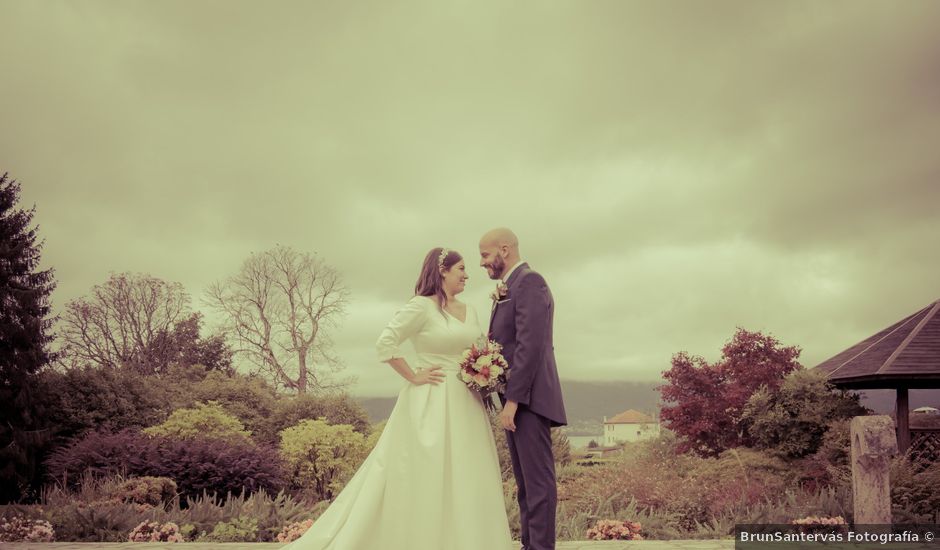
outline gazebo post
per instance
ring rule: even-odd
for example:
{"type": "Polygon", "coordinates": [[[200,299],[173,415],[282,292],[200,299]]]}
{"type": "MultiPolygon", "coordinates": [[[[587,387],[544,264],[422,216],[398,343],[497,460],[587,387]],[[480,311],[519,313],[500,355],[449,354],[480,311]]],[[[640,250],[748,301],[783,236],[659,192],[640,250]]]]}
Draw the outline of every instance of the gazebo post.
{"type": "Polygon", "coordinates": [[[909,401],[908,388],[899,386],[896,390],[896,412],[897,434],[898,445],[900,453],[903,454],[909,449],[911,439],[909,417],[909,401]]]}

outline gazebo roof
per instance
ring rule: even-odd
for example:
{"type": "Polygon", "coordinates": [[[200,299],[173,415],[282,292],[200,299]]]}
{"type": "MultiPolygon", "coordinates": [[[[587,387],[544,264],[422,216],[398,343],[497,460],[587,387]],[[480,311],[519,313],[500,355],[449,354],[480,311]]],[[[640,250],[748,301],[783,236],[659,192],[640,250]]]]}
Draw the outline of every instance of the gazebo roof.
{"type": "Polygon", "coordinates": [[[816,366],[827,373],[830,381],[838,387],[850,389],[899,388],[940,388],[940,299],[816,366]]]}

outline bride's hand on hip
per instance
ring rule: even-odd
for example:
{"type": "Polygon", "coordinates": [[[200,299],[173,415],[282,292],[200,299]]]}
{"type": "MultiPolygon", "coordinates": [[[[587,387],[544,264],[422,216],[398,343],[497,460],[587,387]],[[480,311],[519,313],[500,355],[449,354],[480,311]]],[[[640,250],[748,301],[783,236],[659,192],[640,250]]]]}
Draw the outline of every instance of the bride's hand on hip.
{"type": "Polygon", "coordinates": [[[419,368],[414,374],[410,381],[412,384],[417,385],[429,384],[436,385],[439,383],[444,381],[445,375],[439,366],[435,366],[426,369],[424,368],[419,368]]]}

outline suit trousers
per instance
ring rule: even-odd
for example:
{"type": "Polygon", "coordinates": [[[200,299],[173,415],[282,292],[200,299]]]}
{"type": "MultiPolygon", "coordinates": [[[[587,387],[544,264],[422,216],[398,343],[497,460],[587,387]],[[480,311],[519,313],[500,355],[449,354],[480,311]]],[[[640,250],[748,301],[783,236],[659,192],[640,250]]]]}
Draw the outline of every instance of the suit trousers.
{"type": "Polygon", "coordinates": [[[555,550],[555,533],[557,493],[554,462],[549,419],[533,412],[523,405],[519,405],[515,417],[516,432],[506,431],[508,445],[514,473],[518,488],[518,500],[520,511],[521,533],[521,542],[525,550],[555,550]]]}

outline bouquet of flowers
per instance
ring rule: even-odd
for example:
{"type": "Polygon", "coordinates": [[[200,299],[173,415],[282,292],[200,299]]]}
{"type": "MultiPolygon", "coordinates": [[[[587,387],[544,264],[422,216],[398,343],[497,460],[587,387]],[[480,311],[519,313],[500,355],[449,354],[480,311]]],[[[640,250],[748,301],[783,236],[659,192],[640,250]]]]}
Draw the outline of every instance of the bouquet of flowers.
{"type": "Polygon", "coordinates": [[[464,352],[458,376],[468,387],[480,395],[487,410],[495,412],[496,408],[490,394],[505,390],[508,377],[508,364],[501,354],[502,346],[491,340],[483,338],[464,352]]]}

